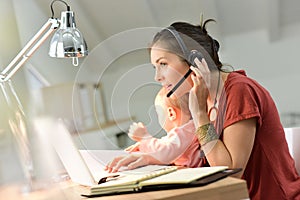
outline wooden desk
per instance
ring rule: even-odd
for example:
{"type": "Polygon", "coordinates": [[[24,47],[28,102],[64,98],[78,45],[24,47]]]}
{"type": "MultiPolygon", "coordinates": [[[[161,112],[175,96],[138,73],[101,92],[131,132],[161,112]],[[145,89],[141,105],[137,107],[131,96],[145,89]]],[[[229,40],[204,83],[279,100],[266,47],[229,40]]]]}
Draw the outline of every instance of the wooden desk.
{"type": "MultiPolygon", "coordinates": [[[[173,190],[166,190],[147,192],[107,196],[91,198],[91,200],[156,200],[162,199],[167,200],[193,200],[202,199],[223,200],[248,199],[248,192],[245,180],[228,177],[218,181],[205,186],[199,187],[189,188],[185,188],[173,190]]],[[[62,199],[66,200],[70,200],[89,199],[80,196],[81,192],[87,188],[69,183],[62,183],[54,189],[43,191],[34,192],[26,195],[21,195],[17,193],[17,187],[0,187],[0,197],[5,199],[12,200],[48,200],[53,199],[58,200],[62,199]]]]}

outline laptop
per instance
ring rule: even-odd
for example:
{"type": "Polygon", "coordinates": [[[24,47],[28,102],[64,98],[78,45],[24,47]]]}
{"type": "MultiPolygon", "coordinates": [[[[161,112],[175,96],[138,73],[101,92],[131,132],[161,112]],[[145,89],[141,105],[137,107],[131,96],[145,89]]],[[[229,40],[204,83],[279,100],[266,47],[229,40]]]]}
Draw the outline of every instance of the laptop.
{"type": "MultiPolygon", "coordinates": [[[[48,137],[49,142],[51,143],[59,157],[67,172],[72,181],[81,185],[92,186],[98,184],[99,180],[112,174],[104,170],[104,166],[116,156],[126,155],[129,153],[122,150],[78,150],[74,142],[70,133],[64,124],[61,120],[56,120],[52,118],[38,118],[33,121],[34,129],[39,132],[48,137]]],[[[119,172],[113,174],[129,174],[143,174],[162,169],[166,167],[162,165],[150,165],[132,170],[119,172]]]]}
{"type": "Polygon", "coordinates": [[[127,154],[127,152],[120,150],[93,150],[95,151],[84,150],[80,151],[78,149],[73,141],[72,137],[68,130],[61,120],[57,120],[50,118],[40,118],[34,120],[34,126],[36,131],[45,133],[42,135],[47,135],[49,140],[65,168],[72,181],[78,183],[82,185],[91,186],[97,184],[100,179],[110,174],[104,170],[104,167],[113,157],[127,154]]]}

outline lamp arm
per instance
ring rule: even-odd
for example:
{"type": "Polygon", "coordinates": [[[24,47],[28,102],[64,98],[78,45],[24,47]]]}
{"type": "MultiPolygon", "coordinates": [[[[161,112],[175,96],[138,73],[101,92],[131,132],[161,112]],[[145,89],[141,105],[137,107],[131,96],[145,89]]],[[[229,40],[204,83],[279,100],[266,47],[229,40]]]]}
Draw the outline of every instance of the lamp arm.
{"type": "Polygon", "coordinates": [[[53,18],[49,18],[48,20],[41,28],[32,38],[23,48],[17,55],[1,73],[0,76],[0,82],[5,82],[11,78],[16,72],[32,55],[43,43],[59,26],[59,22],[58,20],[53,18]]]}

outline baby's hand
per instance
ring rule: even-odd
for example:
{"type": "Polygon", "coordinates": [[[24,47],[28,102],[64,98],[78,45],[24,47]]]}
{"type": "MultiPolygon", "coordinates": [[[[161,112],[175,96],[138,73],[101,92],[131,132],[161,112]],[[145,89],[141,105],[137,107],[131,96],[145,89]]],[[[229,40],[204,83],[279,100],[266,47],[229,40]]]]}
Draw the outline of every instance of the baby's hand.
{"type": "Polygon", "coordinates": [[[146,139],[152,136],[148,133],[148,132],[145,126],[141,122],[137,123],[134,122],[130,127],[129,129],[128,136],[133,140],[138,142],[142,140],[142,139],[146,139]]]}

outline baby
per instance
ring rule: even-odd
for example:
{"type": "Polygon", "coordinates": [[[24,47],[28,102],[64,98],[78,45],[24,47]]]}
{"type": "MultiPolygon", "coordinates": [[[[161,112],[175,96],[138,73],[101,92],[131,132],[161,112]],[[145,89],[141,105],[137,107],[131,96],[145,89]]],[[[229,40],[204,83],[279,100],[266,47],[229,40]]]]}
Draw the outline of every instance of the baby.
{"type": "Polygon", "coordinates": [[[159,164],[174,164],[179,166],[194,167],[200,167],[200,150],[198,140],[195,134],[195,129],[188,106],[188,101],[189,95],[187,94],[178,99],[174,97],[166,97],[167,91],[164,87],[158,93],[155,99],[155,108],[158,116],[158,120],[163,129],[167,132],[167,135],[161,138],[156,138],[151,136],[144,125],[140,122],[138,123],[134,123],[130,126],[128,135],[132,139],[138,142],[124,150],[126,151],[147,153],[151,155],[156,159],[162,163],[159,164]]]}

